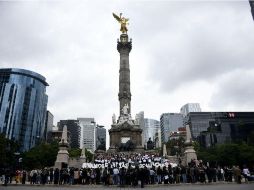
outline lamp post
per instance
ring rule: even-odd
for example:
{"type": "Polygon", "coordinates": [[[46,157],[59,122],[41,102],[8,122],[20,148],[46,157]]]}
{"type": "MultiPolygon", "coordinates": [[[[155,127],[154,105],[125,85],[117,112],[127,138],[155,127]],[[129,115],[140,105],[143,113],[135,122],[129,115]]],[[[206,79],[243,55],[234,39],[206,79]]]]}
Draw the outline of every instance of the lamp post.
{"type": "Polygon", "coordinates": [[[36,136],[36,140],[35,144],[36,146],[39,145],[40,136],[38,135],[36,136]]]}
{"type": "Polygon", "coordinates": [[[20,152],[16,152],[14,153],[15,157],[15,169],[14,167],[15,171],[14,170],[15,174],[15,179],[16,183],[20,182],[19,175],[19,171],[18,173],[19,167],[19,160],[20,152]]]}
{"type": "Polygon", "coordinates": [[[18,152],[16,152],[14,153],[15,157],[15,172],[17,168],[18,169],[17,165],[18,167],[20,153],[18,152]]]}

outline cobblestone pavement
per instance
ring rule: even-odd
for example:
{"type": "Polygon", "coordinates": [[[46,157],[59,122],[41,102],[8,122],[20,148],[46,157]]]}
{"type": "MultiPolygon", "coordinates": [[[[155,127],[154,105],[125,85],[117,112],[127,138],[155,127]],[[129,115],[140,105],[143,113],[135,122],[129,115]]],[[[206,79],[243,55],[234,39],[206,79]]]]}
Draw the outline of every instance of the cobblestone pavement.
{"type": "MultiPolygon", "coordinates": [[[[239,189],[248,190],[253,190],[254,188],[254,183],[248,184],[230,184],[216,183],[214,184],[190,184],[170,185],[157,185],[145,186],[145,189],[150,188],[148,189],[164,190],[162,189],[177,190],[241,190],[239,189]]],[[[140,187],[124,187],[110,186],[108,187],[100,185],[89,185],[81,186],[83,185],[73,186],[67,186],[69,185],[62,186],[58,186],[48,185],[44,186],[40,185],[16,185],[12,184],[14,185],[8,185],[7,187],[3,186],[0,186],[0,190],[59,190],[61,189],[66,190],[70,189],[81,190],[99,189],[108,190],[112,190],[110,189],[117,190],[140,189],[140,187]]]]}

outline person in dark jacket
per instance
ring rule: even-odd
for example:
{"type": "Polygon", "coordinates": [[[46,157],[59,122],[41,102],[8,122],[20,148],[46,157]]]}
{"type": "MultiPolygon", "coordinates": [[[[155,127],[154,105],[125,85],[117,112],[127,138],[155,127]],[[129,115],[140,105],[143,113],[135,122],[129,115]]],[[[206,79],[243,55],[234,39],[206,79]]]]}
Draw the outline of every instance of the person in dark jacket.
{"type": "Polygon", "coordinates": [[[166,167],[164,165],[163,169],[162,174],[163,172],[163,176],[164,184],[168,184],[169,180],[169,173],[166,167]]]}
{"type": "Polygon", "coordinates": [[[161,184],[162,182],[162,168],[161,170],[160,165],[157,169],[157,176],[158,184],[161,184]]]}
{"type": "Polygon", "coordinates": [[[144,168],[141,168],[137,170],[138,172],[138,179],[141,183],[141,188],[144,188],[144,184],[146,180],[147,179],[145,179],[147,175],[147,171],[146,170],[148,169],[144,168]]]}
{"type": "Polygon", "coordinates": [[[59,170],[57,167],[54,172],[54,184],[58,184],[59,182],[59,174],[60,176],[59,170]]]}

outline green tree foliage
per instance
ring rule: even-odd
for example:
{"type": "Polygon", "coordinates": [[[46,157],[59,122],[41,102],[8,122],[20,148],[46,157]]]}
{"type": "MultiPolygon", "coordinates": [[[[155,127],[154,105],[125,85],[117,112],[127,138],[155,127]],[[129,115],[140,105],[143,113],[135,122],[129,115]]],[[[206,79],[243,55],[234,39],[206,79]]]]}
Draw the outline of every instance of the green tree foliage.
{"type": "Polygon", "coordinates": [[[175,155],[177,154],[181,156],[183,155],[184,149],[184,145],[185,139],[182,137],[181,137],[177,139],[172,139],[168,141],[166,145],[167,149],[168,151],[169,149],[169,154],[171,155],[175,155]]]}
{"type": "Polygon", "coordinates": [[[246,143],[236,144],[232,143],[230,144],[222,144],[218,145],[208,148],[203,148],[197,145],[194,146],[197,153],[198,159],[200,159],[206,162],[210,162],[215,163],[221,165],[241,165],[241,166],[245,164],[248,165],[254,164],[254,146],[248,145],[246,143]]]}
{"type": "Polygon", "coordinates": [[[254,131],[250,132],[247,138],[247,142],[249,146],[250,145],[254,146],[254,131]]]}
{"type": "Polygon", "coordinates": [[[94,158],[94,154],[90,151],[86,149],[85,150],[85,154],[87,161],[88,162],[92,162],[94,158]]]}
{"type": "Polygon", "coordinates": [[[49,144],[46,143],[42,143],[39,145],[22,154],[23,162],[23,168],[27,169],[31,169],[40,168],[49,167],[53,166],[56,159],[57,154],[58,150],[58,142],[53,142],[49,144]]]}
{"type": "Polygon", "coordinates": [[[82,156],[81,155],[81,152],[82,150],[78,148],[72,148],[68,151],[69,153],[69,157],[73,158],[78,157],[82,156]]]}
{"type": "Polygon", "coordinates": [[[0,168],[12,168],[16,164],[16,160],[19,158],[16,158],[15,153],[16,152],[18,152],[19,147],[18,143],[12,140],[7,139],[4,134],[0,134],[0,168]]]}

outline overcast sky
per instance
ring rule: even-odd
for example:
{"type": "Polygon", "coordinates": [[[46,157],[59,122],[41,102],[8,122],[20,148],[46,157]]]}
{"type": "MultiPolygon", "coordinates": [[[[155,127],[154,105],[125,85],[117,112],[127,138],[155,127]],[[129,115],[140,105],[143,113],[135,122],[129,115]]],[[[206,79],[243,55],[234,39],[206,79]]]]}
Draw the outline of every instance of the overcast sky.
{"type": "Polygon", "coordinates": [[[179,112],[181,106],[191,102],[200,103],[203,111],[254,111],[254,22],[252,18],[248,1],[181,1],[125,1],[120,3],[110,0],[105,1],[84,1],[0,2],[0,68],[20,68],[35,71],[46,77],[48,83],[47,92],[49,97],[48,108],[55,116],[54,124],[61,119],[75,119],[79,117],[94,117],[97,123],[110,128],[112,113],[119,114],[118,90],[119,64],[119,54],[116,47],[120,32],[120,26],[112,16],[112,12],[118,13],[122,12],[125,17],[130,18],[129,35],[133,41],[133,48],[130,54],[131,87],[132,99],[132,116],[141,111],[145,111],[145,117],[159,120],[161,114],[167,112],[179,112]]]}

